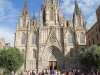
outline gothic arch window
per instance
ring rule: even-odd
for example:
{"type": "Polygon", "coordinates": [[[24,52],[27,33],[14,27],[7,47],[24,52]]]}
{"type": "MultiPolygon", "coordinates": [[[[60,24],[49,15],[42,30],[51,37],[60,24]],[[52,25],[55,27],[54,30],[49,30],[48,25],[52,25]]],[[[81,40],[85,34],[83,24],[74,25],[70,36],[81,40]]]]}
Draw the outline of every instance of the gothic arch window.
{"type": "Polygon", "coordinates": [[[36,35],[34,33],[32,36],[32,44],[36,44],[36,35]]]}
{"type": "Polygon", "coordinates": [[[33,58],[36,58],[36,50],[33,50],[33,58]]]}
{"type": "Polygon", "coordinates": [[[68,35],[68,44],[73,44],[73,36],[70,32],[68,35]]]}
{"type": "Polygon", "coordinates": [[[85,37],[83,33],[81,33],[80,36],[80,43],[85,43],[85,37]]]}
{"type": "Polygon", "coordinates": [[[25,44],[26,42],[26,36],[27,35],[23,34],[21,40],[21,44],[25,44]]]}
{"type": "Polygon", "coordinates": [[[45,17],[46,13],[45,15],[45,8],[43,11],[43,24],[45,24],[46,16],[45,17]]]}

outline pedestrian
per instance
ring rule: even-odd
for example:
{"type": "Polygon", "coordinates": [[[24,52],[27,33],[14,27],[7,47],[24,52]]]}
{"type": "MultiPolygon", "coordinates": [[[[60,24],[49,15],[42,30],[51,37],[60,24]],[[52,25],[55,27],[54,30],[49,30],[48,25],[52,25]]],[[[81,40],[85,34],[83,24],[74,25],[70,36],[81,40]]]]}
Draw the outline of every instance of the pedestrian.
{"type": "Polygon", "coordinates": [[[34,70],[32,70],[32,75],[35,75],[34,70]]]}
{"type": "Polygon", "coordinates": [[[12,71],[11,75],[14,75],[14,71],[12,71]]]}
{"type": "Polygon", "coordinates": [[[60,71],[58,69],[57,75],[60,75],[60,71]]]}
{"type": "Polygon", "coordinates": [[[69,73],[69,75],[74,75],[73,71],[72,69],[69,73]]]}

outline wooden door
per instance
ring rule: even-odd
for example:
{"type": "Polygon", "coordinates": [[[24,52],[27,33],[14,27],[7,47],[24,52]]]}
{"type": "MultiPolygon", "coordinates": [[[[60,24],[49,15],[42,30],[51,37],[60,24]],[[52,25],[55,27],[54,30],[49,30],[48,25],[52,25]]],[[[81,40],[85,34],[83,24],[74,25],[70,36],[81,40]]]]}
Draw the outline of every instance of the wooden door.
{"type": "Polygon", "coordinates": [[[57,70],[57,61],[49,61],[49,69],[52,70],[57,70]]]}

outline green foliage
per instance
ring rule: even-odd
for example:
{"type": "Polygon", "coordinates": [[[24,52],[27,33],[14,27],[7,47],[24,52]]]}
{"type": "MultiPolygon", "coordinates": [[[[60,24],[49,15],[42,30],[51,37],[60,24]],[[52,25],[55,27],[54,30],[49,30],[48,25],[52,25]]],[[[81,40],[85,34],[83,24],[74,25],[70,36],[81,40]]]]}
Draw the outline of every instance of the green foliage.
{"type": "Polygon", "coordinates": [[[7,70],[4,70],[3,75],[11,75],[11,72],[7,70]]]}
{"type": "Polygon", "coordinates": [[[24,61],[24,57],[22,56],[24,56],[20,51],[19,49],[10,47],[10,48],[7,49],[5,48],[0,51],[0,67],[1,67],[8,70],[9,71],[17,71],[22,65],[24,61]]]}
{"type": "Polygon", "coordinates": [[[80,54],[80,58],[82,58],[80,60],[82,65],[83,65],[89,68],[94,68],[99,69],[100,67],[100,47],[99,47],[95,45],[94,45],[86,49],[85,50],[85,51],[80,54]]]}

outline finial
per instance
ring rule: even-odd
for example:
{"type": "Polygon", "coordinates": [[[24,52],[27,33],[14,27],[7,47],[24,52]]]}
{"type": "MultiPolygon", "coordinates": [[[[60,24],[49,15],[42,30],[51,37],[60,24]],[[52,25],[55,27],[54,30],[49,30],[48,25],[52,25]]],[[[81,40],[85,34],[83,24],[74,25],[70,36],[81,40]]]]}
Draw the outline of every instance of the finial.
{"type": "Polygon", "coordinates": [[[81,13],[80,8],[79,10],[78,2],[79,1],[75,0],[75,12],[76,14],[81,13]]]}
{"type": "Polygon", "coordinates": [[[75,0],[75,9],[76,9],[80,8],[78,6],[78,2],[79,1],[75,0]]]}
{"type": "Polygon", "coordinates": [[[23,6],[27,7],[28,1],[29,0],[25,0],[25,5],[23,6]]]}
{"type": "Polygon", "coordinates": [[[33,13],[33,19],[36,20],[35,11],[33,13]]]}
{"type": "Polygon", "coordinates": [[[24,9],[23,13],[24,11],[24,13],[28,13],[28,0],[25,0],[24,9]]]}

